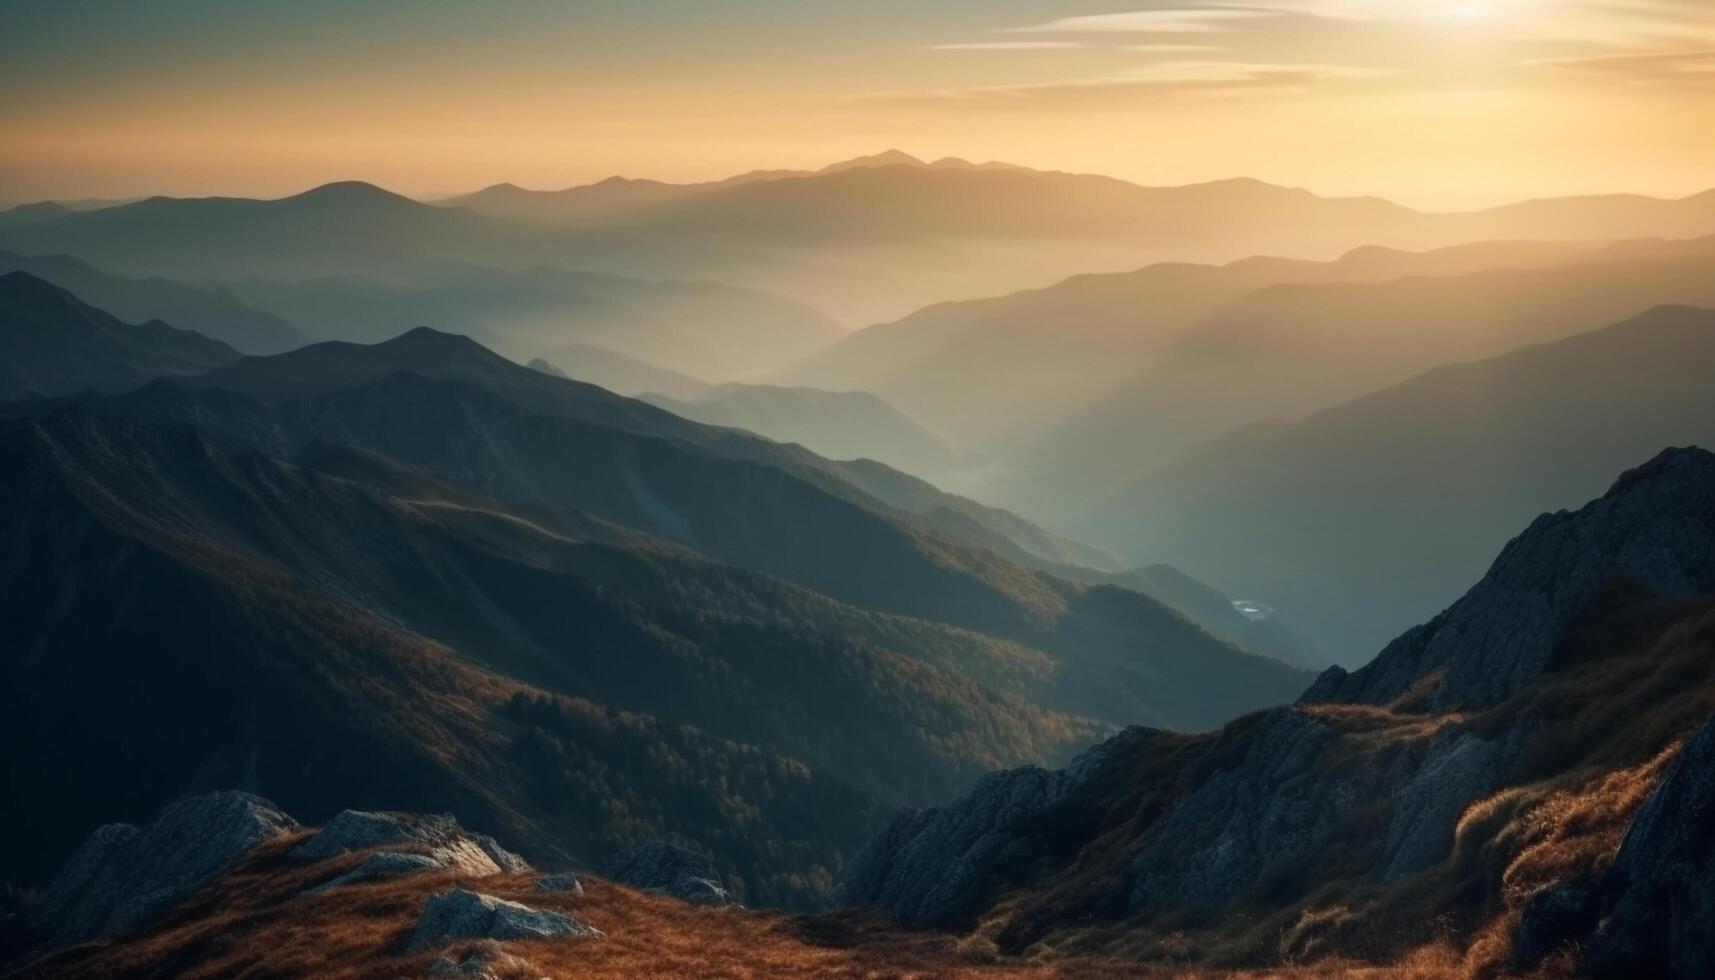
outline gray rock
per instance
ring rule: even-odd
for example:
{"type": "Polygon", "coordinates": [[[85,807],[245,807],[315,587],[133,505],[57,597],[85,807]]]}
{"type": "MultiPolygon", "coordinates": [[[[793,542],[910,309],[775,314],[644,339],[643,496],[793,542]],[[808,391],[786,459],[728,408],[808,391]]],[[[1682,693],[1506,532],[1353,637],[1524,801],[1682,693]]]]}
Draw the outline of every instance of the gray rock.
{"type": "Polygon", "coordinates": [[[697,904],[728,904],[731,899],[711,861],[703,855],[663,840],[653,840],[635,846],[614,856],[609,864],[608,876],[619,883],[643,890],[664,894],[697,904]]]}
{"type": "Polygon", "coordinates": [[[583,886],[575,874],[568,872],[563,872],[536,878],[534,883],[536,888],[541,891],[560,893],[568,893],[579,896],[584,894],[583,886]]]}
{"type": "Polygon", "coordinates": [[[1053,772],[1031,766],[988,775],[967,796],[946,807],[907,811],[896,818],[882,836],[859,852],[848,865],[840,883],[840,897],[845,904],[881,907],[909,926],[949,923],[974,910],[998,883],[1032,862],[1035,845],[1032,822],[1093,778],[1106,762],[1157,733],[1134,727],[1081,754],[1065,771],[1053,772]]]}
{"type": "Polygon", "coordinates": [[[369,856],[355,868],[307,890],[305,894],[319,894],[335,888],[358,883],[397,877],[441,869],[445,866],[435,857],[425,854],[394,852],[379,852],[369,856]]]}
{"type": "Polygon", "coordinates": [[[465,831],[450,814],[422,815],[345,810],[338,814],[313,836],[292,850],[292,856],[305,861],[323,860],[346,853],[379,847],[402,848],[422,853],[434,859],[438,866],[472,877],[529,870],[529,865],[516,855],[506,850],[490,837],[465,831]]]}
{"type": "Polygon", "coordinates": [[[1468,734],[1453,738],[1437,738],[1414,775],[1392,793],[1392,809],[1385,847],[1383,877],[1392,880],[1423,870],[1442,860],[1451,850],[1455,826],[1468,805],[1495,790],[1500,780],[1500,746],[1468,734]]]}
{"type": "Polygon", "coordinates": [[[238,791],[222,791],[184,799],[167,806],[146,829],[117,824],[101,827],[81,846],[50,885],[37,912],[38,925],[55,946],[144,925],[261,842],[286,833],[298,824],[268,800],[238,791]]]}
{"type": "Polygon", "coordinates": [[[1673,449],[1622,476],[1604,496],[1577,511],[1544,515],[1506,546],[1483,579],[1439,617],[1402,635],[1365,667],[1351,672],[1332,667],[1303,695],[1302,702],[1391,703],[1434,670],[1446,672],[1432,699],[1434,708],[1482,707],[1499,703],[1542,675],[1562,634],[1606,583],[1621,578],[1659,596],[1693,596],[1715,591],[1715,455],[1699,449],[1673,449]]]}
{"type": "Polygon", "coordinates": [[[1335,740],[1335,732],[1325,724],[1291,707],[1269,711],[1243,738],[1243,753],[1231,767],[1212,773],[1173,810],[1143,844],[1131,864],[1135,882],[1130,901],[1134,909],[1163,905],[1214,907],[1227,903],[1255,884],[1270,864],[1312,859],[1329,848],[1340,821],[1359,801],[1374,798],[1377,786],[1359,781],[1377,776],[1319,768],[1322,753],[1335,740]]]}
{"type": "Polygon", "coordinates": [[[468,833],[466,834],[498,868],[503,873],[509,874],[527,872],[533,870],[530,864],[521,857],[500,845],[493,837],[484,834],[468,833]]]}
{"type": "Polygon", "coordinates": [[[558,911],[535,909],[522,904],[462,889],[431,895],[409,940],[409,949],[418,950],[442,945],[456,940],[485,938],[498,940],[601,936],[602,932],[558,911]]]}
{"type": "Polygon", "coordinates": [[[1610,909],[1588,947],[1587,964],[1592,972],[1631,976],[1654,975],[1690,978],[1715,977],[1715,719],[1705,722],[1678,755],[1630,824],[1609,873],[1610,909]]]}

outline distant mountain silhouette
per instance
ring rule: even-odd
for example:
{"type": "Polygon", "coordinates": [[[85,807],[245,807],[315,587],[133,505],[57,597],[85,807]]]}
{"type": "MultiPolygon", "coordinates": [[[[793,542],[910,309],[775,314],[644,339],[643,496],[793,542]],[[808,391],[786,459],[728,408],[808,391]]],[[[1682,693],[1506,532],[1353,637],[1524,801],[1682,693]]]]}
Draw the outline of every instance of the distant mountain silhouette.
{"type": "Polygon", "coordinates": [[[1500,268],[1449,276],[1416,276],[1379,282],[1286,282],[1247,293],[1203,317],[1166,352],[1114,390],[1044,432],[1011,459],[1018,478],[1008,486],[996,485],[995,500],[1040,516],[1083,511],[1090,499],[1143,476],[1189,446],[1260,418],[1292,419],[1400,381],[1439,364],[1473,360],[1603,327],[1663,303],[1715,306],[1715,280],[1707,274],[1715,257],[1715,238],[1619,245],[1537,268],[1500,268]]]}
{"type": "Polygon", "coordinates": [[[340,183],[275,201],[156,199],[0,227],[0,247],[31,254],[66,253],[123,275],[157,275],[201,281],[255,276],[282,279],[355,275],[420,284],[462,266],[575,268],[649,279],[708,279],[767,290],[816,307],[849,324],[893,319],[928,303],[1045,285],[1079,272],[1120,270],[1159,260],[1227,261],[1256,253],[1321,257],[1365,244],[1421,249],[1486,239],[1676,236],[1715,233],[1715,194],[1675,201],[1629,200],[1618,219],[1601,203],[1601,228],[1593,228],[1589,200],[1569,199],[1468,214],[1432,214],[1373,198],[1327,197],[1245,178],[1174,187],[1144,187],[1116,179],[947,160],[926,164],[886,156],[810,174],[763,172],[682,188],[642,181],[605,182],[540,198],[514,188],[495,188],[484,195],[512,203],[501,209],[419,204],[362,183],[340,183]],[[566,220],[547,220],[557,208],[569,212],[566,220]]]}
{"type": "Polygon", "coordinates": [[[25,257],[0,250],[0,272],[23,271],[53,283],[128,321],[162,320],[225,343],[247,354],[271,354],[308,344],[309,338],[288,320],[247,305],[225,288],[206,289],[159,278],[136,280],[110,275],[67,255],[25,257]]]}
{"type": "Polygon", "coordinates": [[[871,458],[910,472],[932,476],[950,468],[955,463],[952,447],[875,395],[859,391],[832,392],[813,388],[730,384],[713,387],[686,400],[644,393],[643,400],[704,423],[745,429],[782,442],[797,443],[831,459],[871,458]]]}
{"type": "Polygon", "coordinates": [[[1252,291],[1282,283],[1386,281],[1410,276],[1452,276],[1487,270],[1552,265],[1596,250],[1589,244],[1496,242],[1457,246],[1420,254],[1374,247],[1355,249],[1333,263],[1252,257],[1220,267],[1168,262],[1129,272],[1075,276],[1049,287],[978,300],[931,305],[898,321],[857,330],[781,377],[820,388],[871,390],[974,450],[1017,442],[1110,391],[1167,354],[1203,320],[1252,291]]]}
{"type": "Polygon", "coordinates": [[[638,359],[592,345],[572,344],[558,347],[546,353],[540,360],[565,376],[595,384],[617,393],[633,397],[652,392],[676,399],[693,399],[712,387],[708,382],[690,375],[661,368],[638,359]]]}
{"type": "Polygon", "coordinates": [[[1449,602],[1515,528],[1538,512],[1587,499],[1627,460],[1661,446],[1715,443],[1715,311],[1666,306],[1614,326],[1481,361],[1445,366],[1279,429],[1214,442],[1113,495],[1089,521],[1110,531],[1116,546],[1180,565],[1200,577],[1276,606],[1328,650],[1348,659],[1449,602]]]}
{"type": "Polygon", "coordinates": [[[811,308],[754,290],[706,282],[649,282],[618,276],[543,268],[515,271],[463,267],[445,270],[428,285],[401,285],[350,277],[288,281],[248,279],[232,283],[231,291],[253,305],[284,315],[324,338],[374,343],[419,324],[473,336],[520,358],[572,346],[598,346],[650,363],[718,378],[740,377],[784,365],[837,338],[835,324],[811,308]]]}
{"type": "Polygon", "coordinates": [[[240,358],[239,353],[221,342],[153,320],[139,324],[128,324],[86,304],[67,291],[24,271],[0,273],[0,400],[67,395],[89,390],[111,392],[126,390],[157,377],[195,374],[240,358]]]}

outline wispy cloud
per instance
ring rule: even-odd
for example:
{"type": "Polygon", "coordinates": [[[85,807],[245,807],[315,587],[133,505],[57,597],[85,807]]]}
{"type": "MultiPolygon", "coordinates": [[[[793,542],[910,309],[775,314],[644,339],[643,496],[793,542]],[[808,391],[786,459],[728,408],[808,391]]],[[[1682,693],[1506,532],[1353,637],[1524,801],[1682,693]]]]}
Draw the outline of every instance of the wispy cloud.
{"type": "Polygon", "coordinates": [[[1387,78],[1397,74],[1394,70],[1342,65],[1181,60],[1161,62],[1106,75],[1077,80],[983,86],[915,92],[874,93],[864,99],[901,102],[998,101],[1036,100],[1079,95],[1149,91],[1164,94],[1227,96],[1303,91],[1315,84],[1364,82],[1387,78]]]}
{"type": "Polygon", "coordinates": [[[1121,50],[1146,53],[1187,53],[1210,52],[1224,50],[1221,46],[1211,45],[1183,44],[1143,44],[1122,46],[1121,50]]]}
{"type": "Polygon", "coordinates": [[[1017,33],[1207,33],[1226,30],[1231,22],[1273,16],[1267,9],[1215,6],[1147,10],[1065,17],[1033,25],[1002,29],[1008,32],[1017,33]]]}
{"type": "Polygon", "coordinates": [[[949,51],[1002,51],[1075,49],[1085,47],[1081,42],[1057,40],[1042,40],[1040,41],[1006,41],[951,43],[929,45],[928,50],[949,51]]]}
{"type": "Polygon", "coordinates": [[[1635,83],[1715,87],[1715,49],[1705,50],[1616,54],[1538,59],[1527,62],[1526,67],[1601,74],[1635,83]]]}

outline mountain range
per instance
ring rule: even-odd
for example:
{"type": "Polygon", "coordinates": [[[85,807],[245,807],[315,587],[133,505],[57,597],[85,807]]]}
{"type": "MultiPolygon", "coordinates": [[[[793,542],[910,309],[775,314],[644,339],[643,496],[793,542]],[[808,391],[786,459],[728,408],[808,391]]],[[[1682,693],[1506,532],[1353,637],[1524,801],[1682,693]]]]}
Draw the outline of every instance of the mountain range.
{"type": "Polygon", "coordinates": [[[579,200],[572,224],[540,220],[559,205],[496,209],[429,205],[359,182],[331,184],[280,200],[155,198],[113,207],[0,221],[0,247],[28,254],[67,253],[124,276],[155,275],[200,282],[257,276],[282,280],[352,275],[424,286],[449,270],[476,265],[515,270],[547,266],[653,279],[712,280],[777,293],[852,324],[894,319],[930,302],[990,295],[1020,286],[1044,286],[1078,272],[1121,270],[1160,260],[1228,261],[1255,254],[1329,255],[1362,245],[1428,248],[1479,240],[1680,237],[1715,233],[1715,192],[1673,201],[1644,198],[1564,198],[1462,214],[1421,212],[1375,198],[1332,198],[1243,178],[1159,189],[1104,177],[992,165],[932,164],[885,153],[873,161],[805,174],[764,173],[703,185],[637,187],[623,182],[562,193],[579,200]]]}
{"type": "Polygon", "coordinates": [[[1402,623],[1423,619],[1450,600],[1518,526],[1542,509],[1570,506],[1598,491],[1610,474],[1649,445],[1711,445],[1715,435],[1715,311],[1663,306],[1622,323],[1492,358],[1445,366],[1286,425],[1250,428],[1207,444],[1112,494],[1089,516],[1090,525],[1110,528],[1108,541],[1124,552],[1155,555],[1238,594],[1263,596],[1336,657],[1376,647],[1402,623]]]}
{"type": "MultiPolygon", "coordinates": [[[[6,524],[5,615],[32,656],[6,659],[7,781],[34,801],[5,827],[43,842],[31,855],[8,854],[4,878],[25,882],[46,873],[96,821],[149,812],[189,787],[238,783],[262,789],[309,815],[349,805],[447,806],[534,853],[594,858],[646,836],[672,836],[718,850],[738,893],[772,905],[823,900],[832,872],[893,804],[936,799],[994,766],[1058,758],[1122,721],[1142,716],[1197,729],[1294,694],[1310,674],[1219,641],[1155,599],[1113,586],[1087,586],[1040,569],[1084,552],[1025,524],[871,463],[842,464],[732,429],[708,427],[602,389],[515,365],[467,339],[420,328],[378,346],[328,342],[273,356],[233,357],[207,373],[153,382],[130,392],[12,405],[0,432],[6,524]]],[[[13,273],[6,291],[55,297],[66,313],[20,322],[46,348],[76,355],[74,318],[94,315],[56,288],[13,273]]]]}
{"type": "MultiPolygon", "coordinates": [[[[1715,961],[1709,930],[1715,743],[1715,455],[1671,449],[1621,476],[1603,496],[1574,512],[1542,516],[1507,546],[1479,582],[1442,614],[1397,638],[1360,671],[1330,668],[1297,703],[1254,713],[1201,736],[1130,727],[1054,771],[1030,767],[992,774],[947,806],[906,810],[841,869],[842,908],[804,916],[731,907],[728,851],[648,841],[595,868],[524,858],[454,816],[345,809],[307,829],[274,802],[240,790],[199,793],[90,834],[10,941],[31,943],[30,976],[160,973],[191,962],[222,972],[535,975],[547,970],[610,978],[732,970],[792,978],[918,975],[1090,977],[1183,976],[1703,976],[1715,961]]],[[[544,726],[556,717],[526,699],[514,715],[544,726]]],[[[831,816],[848,817],[849,799],[811,796],[831,816]]],[[[763,774],[801,799],[791,772],[763,774]]],[[[576,745],[608,747],[583,729],[576,745]]]]}
{"type": "Polygon", "coordinates": [[[1375,283],[1557,265],[1598,250],[1588,243],[1489,242],[1416,253],[1373,247],[1358,248],[1331,262],[1252,257],[1221,266],[1169,262],[1121,273],[1077,275],[1048,287],[970,301],[937,303],[896,321],[855,331],[782,375],[801,384],[872,391],[934,425],[972,451],[1005,451],[1096,403],[1165,360],[1209,319],[1257,291],[1287,283],[1375,283]]]}
{"type": "Polygon", "coordinates": [[[122,391],[158,377],[195,375],[242,356],[230,347],[190,331],[180,330],[158,320],[131,325],[84,303],[65,290],[21,271],[0,273],[0,400],[15,400],[73,394],[84,391],[122,391]]]}

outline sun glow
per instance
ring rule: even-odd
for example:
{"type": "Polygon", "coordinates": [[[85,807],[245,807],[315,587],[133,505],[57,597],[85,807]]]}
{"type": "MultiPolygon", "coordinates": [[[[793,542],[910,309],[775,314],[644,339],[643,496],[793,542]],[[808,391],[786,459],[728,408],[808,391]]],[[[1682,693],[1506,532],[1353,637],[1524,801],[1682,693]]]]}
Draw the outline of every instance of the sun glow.
{"type": "Polygon", "coordinates": [[[1478,2],[1464,2],[1449,5],[1446,9],[1447,16],[1456,21],[1464,23],[1474,23],[1486,19],[1490,12],[1489,4],[1478,2]]]}

